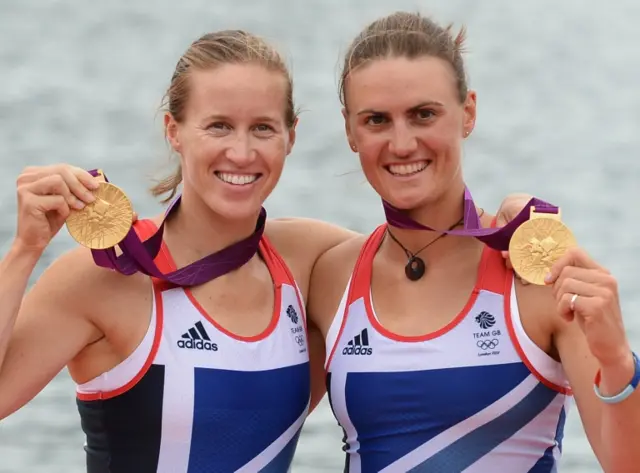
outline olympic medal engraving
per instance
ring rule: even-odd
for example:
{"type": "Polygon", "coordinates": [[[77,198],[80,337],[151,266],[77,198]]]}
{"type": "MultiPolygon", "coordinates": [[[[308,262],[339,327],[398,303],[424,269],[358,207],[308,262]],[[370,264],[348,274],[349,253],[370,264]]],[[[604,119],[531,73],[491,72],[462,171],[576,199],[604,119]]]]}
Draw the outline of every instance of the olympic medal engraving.
{"type": "Polygon", "coordinates": [[[91,249],[103,249],[112,248],[123,240],[131,228],[133,216],[133,209],[130,201],[123,191],[113,184],[106,182],[100,182],[99,187],[94,193],[96,200],[81,210],[73,210],[65,223],[71,236],[80,244],[91,249]]]}
{"type": "Polygon", "coordinates": [[[509,255],[511,263],[516,273],[523,279],[530,283],[538,285],[544,285],[544,278],[553,264],[569,249],[577,245],[576,239],[569,228],[560,220],[559,214],[539,213],[532,208],[530,219],[518,227],[511,238],[509,246],[509,255]]]}

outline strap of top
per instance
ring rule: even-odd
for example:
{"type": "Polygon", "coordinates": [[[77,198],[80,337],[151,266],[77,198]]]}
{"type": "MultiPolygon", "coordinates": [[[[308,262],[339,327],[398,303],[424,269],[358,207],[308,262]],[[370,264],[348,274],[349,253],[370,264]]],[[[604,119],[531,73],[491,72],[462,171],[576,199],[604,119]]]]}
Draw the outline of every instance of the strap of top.
{"type": "Polygon", "coordinates": [[[368,237],[361,250],[353,271],[349,293],[347,297],[347,306],[360,298],[364,298],[369,297],[373,266],[373,260],[383,240],[387,227],[386,223],[377,227],[372,234],[368,237]]]}
{"type": "MultiPolygon", "coordinates": [[[[352,274],[352,278],[347,303],[350,304],[359,299],[368,297],[370,290],[373,267],[373,260],[383,240],[388,224],[383,224],[376,228],[363,245],[352,274]]],[[[503,294],[508,286],[506,282],[512,277],[512,271],[507,268],[501,252],[485,245],[483,249],[475,289],[488,291],[498,294],[503,294]]],[[[492,228],[496,226],[496,217],[491,223],[492,228]]]]}
{"type": "MultiPolygon", "coordinates": [[[[277,287],[283,284],[289,284],[295,286],[293,277],[283,260],[275,250],[273,246],[267,238],[263,235],[259,244],[259,252],[267,265],[277,287]]],[[[154,260],[154,261],[159,270],[164,273],[175,271],[177,267],[169,250],[163,241],[160,250],[154,260]]],[[[156,224],[150,219],[139,220],[134,224],[134,228],[140,239],[144,241],[151,237],[157,232],[158,228],[156,224]]],[[[166,290],[177,286],[167,281],[152,277],[154,284],[162,290],[166,290]]]]}
{"type": "MultiPolygon", "coordinates": [[[[506,284],[512,279],[513,272],[507,268],[506,263],[501,251],[486,246],[484,247],[478,275],[477,289],[484,290],[498,294],[504,295],[506,289],[510,288],[510,284],[506,284]]],[[[494,217],[491,222],[490,227],[495,229],[497,217],[494,217]]]]}

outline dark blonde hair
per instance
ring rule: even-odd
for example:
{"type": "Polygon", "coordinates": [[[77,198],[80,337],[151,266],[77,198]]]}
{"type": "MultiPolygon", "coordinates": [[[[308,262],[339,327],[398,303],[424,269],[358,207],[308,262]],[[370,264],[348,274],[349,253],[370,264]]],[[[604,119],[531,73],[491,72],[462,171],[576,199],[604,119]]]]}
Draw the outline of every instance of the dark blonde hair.
{"type": "Polygon", "coordinates": [[[462,104],[466,99],[468,89],[462,56],[465,31],[464,26],[455,37],[451,33],[452,25],[443,27],[418,13],[396,12],[371,23],[353,40],[346,54],[339,85],[339,94],[342,105],[346,107],[345,87],[349,74],[357,68],[372,61],[380,59],[401,57],[413,59],[425,56],[431,56],[441,58],[451,65],[455,75],[458,98],[462,104]]]}
{"type": "MultiPolygon", "coordinates": [[[[190,90],[189,75],[191,70],[205,70],[228,64],[258,64],[269,70],[282,73],[287,82],[285,113],[285,120],[288,127],[293,127],[297,116],[293,99],[293,87],[291,75],[282,57],[277,50],[261,38],[247,32],[239,30],[226,30],[207,34],[193,42],[177,63],[167,91],[163,99],[163,110],[171,114],[178,123],[183,121],[190,90]]],[[[166,203],[174,197],[182,180],[182,170],[179,164],[177,170],[173,173],[160,181],[151,188],[151,193],[156,197],[169,193],[161,202],[166,203]]]]}

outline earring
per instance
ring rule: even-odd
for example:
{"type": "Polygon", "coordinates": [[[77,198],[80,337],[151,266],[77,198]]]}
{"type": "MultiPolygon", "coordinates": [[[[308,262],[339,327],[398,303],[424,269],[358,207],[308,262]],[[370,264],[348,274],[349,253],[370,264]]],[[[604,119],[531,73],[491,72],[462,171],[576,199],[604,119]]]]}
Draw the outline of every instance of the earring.
{"type": "Polygon", "coordinates": [[[353,152],[357,152],[357,147],[353,144],[351,144],[351,148],[353,152]]]}

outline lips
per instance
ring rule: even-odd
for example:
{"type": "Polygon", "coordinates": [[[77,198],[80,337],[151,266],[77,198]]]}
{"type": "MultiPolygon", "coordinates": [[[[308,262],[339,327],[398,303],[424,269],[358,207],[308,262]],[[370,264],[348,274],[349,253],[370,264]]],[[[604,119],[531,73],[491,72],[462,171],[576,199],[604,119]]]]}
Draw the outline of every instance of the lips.
{"type": "Polygon", "coordinates": [[[409,163],[395,164],[390,164],[385,167],[392,175],[397,176],[410,176],[421,172],[425,169],[431,164],[431,160],[424,160],[422,161],[417,161],[409,163]]]}
{"type": "Polygon", "coordinates": [[[249,185],[253,183],[262,176],[259,174],[241,174],[226,172],[216,171],[215,174],[220,180],[228,184],[240,186],[249,185]]]}

